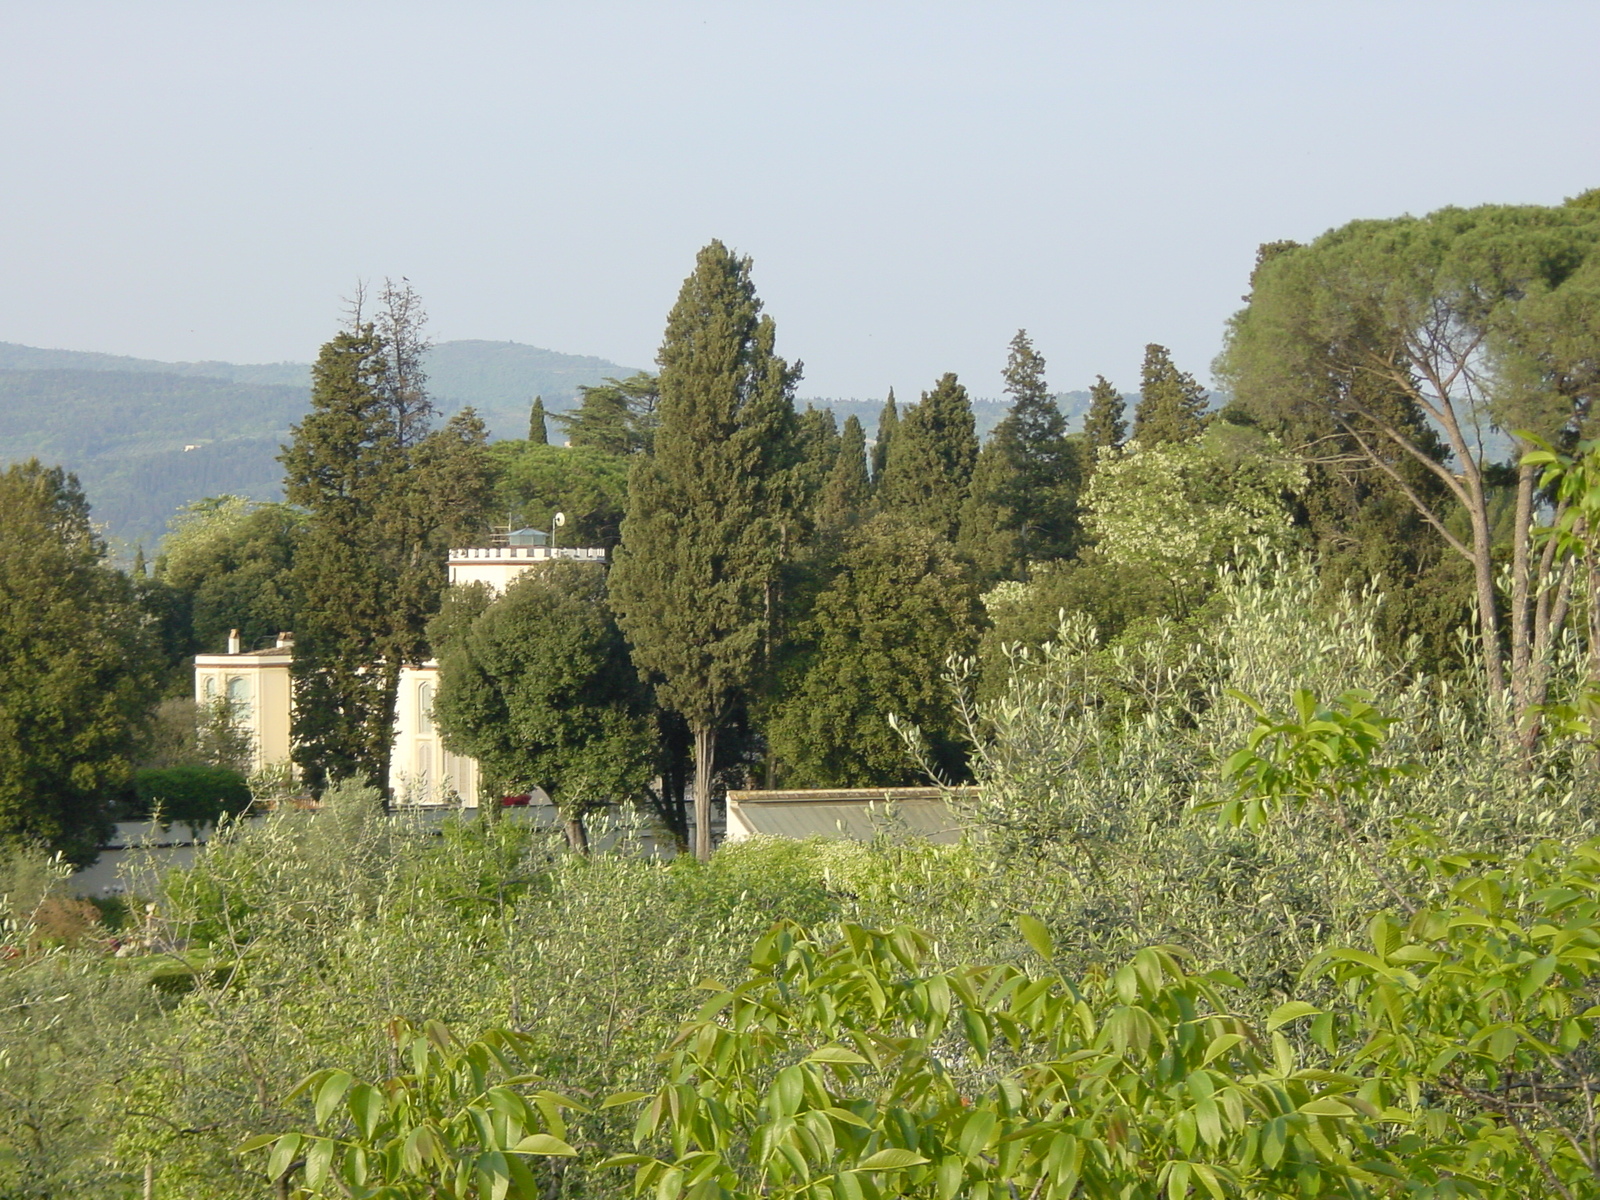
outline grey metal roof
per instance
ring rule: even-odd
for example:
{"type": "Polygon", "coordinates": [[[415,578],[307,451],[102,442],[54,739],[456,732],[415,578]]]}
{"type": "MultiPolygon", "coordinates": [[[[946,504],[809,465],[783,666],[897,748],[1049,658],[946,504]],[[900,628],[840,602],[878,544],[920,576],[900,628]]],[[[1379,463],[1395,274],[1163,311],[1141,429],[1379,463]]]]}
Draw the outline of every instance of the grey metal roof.
{"type": "Polygon", "coordinates": [[[868,840],[879,834],[920,837],[935,843],[947,844],[960,840],[960,830],[948,806],[945,791],[938,788],[895,788],[887,789],[830,789],[774,791],[729,791],[728,796],[728,840],[734,841],[758,834],[802,839],[812,837],[868,840]]]}

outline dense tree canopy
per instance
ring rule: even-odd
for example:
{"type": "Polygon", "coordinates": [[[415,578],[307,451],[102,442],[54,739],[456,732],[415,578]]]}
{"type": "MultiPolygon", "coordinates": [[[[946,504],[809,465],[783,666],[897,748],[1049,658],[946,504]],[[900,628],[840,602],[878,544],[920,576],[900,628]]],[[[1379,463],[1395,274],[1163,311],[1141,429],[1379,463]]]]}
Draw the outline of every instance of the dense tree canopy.
{"type": "Polygon", "coordinates": [[[1287,545],[1293,534],[1286,498],[1304,481],[1303,469],[1270,436],[1244,427],[1216,423],[1201,439],[1146,447],[1137,443],[1100,463],[1088,488],[1089,526],[1100,554],[1114,564],[1146,568],[1169,581],[1177,613],[1186,612],[1218,564],[1226,560],[1236,547],[1264,539],[1270,544],[1287,545]]]}
{"type": "Polygon", "coordinates": [[[1022,475],[1020,445],[1003,425],[982,445],[962,508],[956,546],[979,578],[1002,579],[1024,568],[1026,560],[1022,530],[1023,517],[1017,506],[1024,501],[1019,485],[1022,475]]]}
{"type": "Polygon", "coordinates": [[[860,419],[851,414],[846,420],[840,433],[837,451],[832,468],[822,486],[816,505],[813,520],[820,535],[826,538],[851,526],[863,519],[871,500],[871,481],[868,471],[866,438],[860,419]]]}
{"type": "Polygon", "coordinates": [[[104,564],[105,547],[91,525],[89,507],[74,477],[31,460],[0,472],[0,845],[36,844],[60,851],[74,862],[92,861],[106,834],[114,791],[129,778],[138,735],[156,695],[158,662],[129,578],[104,564]]]}
{"type": "Polygon", "coordinates": [[[378,324],[359,318],[323,347],[313,368],[312,406],[283,453],[287,499],[308,512],[293,571],[300,607],[293,672],[295,693],[295,760],[314,787],[349,776],[386,786],[399,668],[427,658],[426,623],[438,606],[445,582],[445,550],[479,537],[492,503],[485,428],[469,408],[438,430],[429,430],[430,408],[421,366],[423,316],[408,290],[387,293],[378,324]]]}
{"type": "Polygon", "coordinates": [[[591,449],[614,455],[649,453],[653,448],[660,394],[656,376],[640,371],[625,379],[608,378],[599,385],[579,387],[580,402],[577,410],[554,417],[565,432],[570,447],[591,449]]]}
{"type": "Polygon", "coordinates": [[[572,844],[584,846],[583,815],[599,806],[637,800],[647,781],[653,755],[644,694],[606,600],[604,566],[557,560],[525,573],[491,604],[484,595],[458,597],[429,629],[440,663],[440,685],[433,716],[450,749],[476,758],[485,773],[488,796],[542,787],[566,819],[572,844]]]}
{"type": "Polygon", "coordinates": [[[219,496],[192,502],[173,519],[156,564],[155,577],[177,591],[188,614],[193,650],[204,653],[220,653],[231,629],[239,629],[241,641],[250,648],[271,644],[275,634],[297,628],[297,612],[291,582],[295,547],[304,523],[303,514],[285,505],[256,503],[237,496],[219,496]]]}
{"type": "Polygon", "coordinates": [[[809,406],[798,415],[796,437],[797,460],[794,471],[795,504],[797,512],[809,524],[825,486],[841,454],[841,437],[837,420],[832,409],[809,406]]]}
{"type": "Polygon", "coordinates": [[[532,527],[550,532],[554,513],[564,512],[567,523],[560,533],[561,544],[612,548],[618,542],[626,501],[629,466],[627,459],[587,446],[553,446],[527,442],[501,441],[488,447],[495,474],[495,515],[515,527],[532,527]]]}
{"type": "Polygon", "coordinates": [[[934,765],[948,777],[960,777],[963,759],[943,670],[950,655],[970,653],[975,643],[978,616],[976,590],[959,565],[948,542],[904,517],[886,513],[863,526],[851,537],[834,578],[818,597],[810,620],[796,632],[797,660],[785,673],[785,685],[767,730],[793,786],[864,786],[918,783],[927,776],[889,720],[890,715],[923,729],[934,765]]]}
{"type": "Polygon", "coordinates": [[[1472,570],[1479,625],[1485,633],[1484,675],[1492,692],[1511,691],[1521,727],[1532,733],[1532,710],[1543,700],[1547,662],[1560,629],[1561,605],[1540,601],[1560,592],[1561,560],[1535,556],[1531,540],[1537,469],[1516,462],[1531,446],[1522,432],[1570,445],[1588,434],[1600,355],[1600,218],[1590,209],[1490,206],[1382,221],[1357,221],[1304,246],[1278,242],[1263,249],[1248,307],[1234,319],[1222,365],[1241,405],[1304,434],[1384,479],[1472,570]],[[1513,468],[1510,595],[1498,591],[1497,524],[1502,467],[1513,468]],[[1509,463],[1499,461],[1503,447],[1490,434],[1511,434],[1509,463]]]}
{"type": "Polygon", "coordinates": [[[894,426],[878,492],[880,510],[894,512],[919,523],[949,541],[958,536],[962,507],[966,501],[979,450],[969,395],[953,373],[945,373],[931,391],[923,393],[921,401],[904,412],[894,426]]]}
{"type": "MultiPolygon", "coordinates": [[[[641,795],[659,773],[662,822],[679,837],[688,743],[694,742],[700,850],[708,849],[710,776],[737,787],[764,754],[769,784],[869,787],[955,779],[930,842],[890,819],[872,839],[759,837],[726,844],[705,863],[638,852],[647,831],[622,821],[582,857],[541,821],[409,820],[358,781],[228,830],[152,886],[149,905],[73,901],[58,868],[17,842],[88,845],[139,710],[127,681],[156,609],[106,567],[71,478],[30,464],[0,476],[0,1038],[0,1194],[217,1200],[425,1193],[465,1200],[635,1195],[665,1200],[1039,1200],[1589,1198],[1599,1179],[1600,816],[1594,803],[1600,709],[1600,448],[1592,407],[1600,362],[1599,205],[1591,192],[1565,209],[1494,208],[1352,225],[1307,245],[1266,244],[1220,368],[1231,403],[1202,415],[1199,386],[1152,352],[1138,440],[1102,376],[1081,445],[1094,453],[1083,538],[1054,560],[1026,540],[1044,449],[1062,443],[1038,356],[1019,334],[1007,371],[1014,412],[980,451],[953,376],[883,432],[874,493],[861,422],[792,412],[792,381],[740,258],[712,244],[683,288],[663,348],[656,446],[504,444],[500,477],[595,462],[631,475],[619,564],[543,563],[495,602],[484,587],[454,589],[425,629],[446,674],[434,713],[450,745],[480,757],[489,789],[543,785],[563,809],[574,849],[590,802],[641,795]],[[1402,634],[1431,624],[1472,671],[1444,670],[1402,634]],[[1486,640],[1451,616],[1491,566],[1486,640]]],[[[471,418],[432,434],[403,295],[378,327],[358,324],[326,348],[316,404],[288,454],[306,510],[293,562],[325,574],[306,609],[328,678],[340,678],[345,633],[370,620],[369,664],[404,662],[446,541],[464,538],[485,455],[471,418]]],[[[234,544],[225,503],[180,528],[176,560],[234,544]]],[[[793,797],[764,797],[767,815],[788,823],[793,797]]]]}

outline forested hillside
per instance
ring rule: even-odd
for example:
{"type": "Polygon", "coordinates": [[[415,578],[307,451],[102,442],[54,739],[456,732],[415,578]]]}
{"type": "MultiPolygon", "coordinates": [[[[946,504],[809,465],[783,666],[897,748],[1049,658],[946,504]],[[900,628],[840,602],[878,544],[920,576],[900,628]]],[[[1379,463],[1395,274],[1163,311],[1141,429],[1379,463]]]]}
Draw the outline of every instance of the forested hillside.
{"type": "Polygon", "coordinates": [[[77,472],[94,505],[95,517],[113,538],[154,546],[177,507],[200,496],[229,492],[264,500],[280,496],[281,467],[274,461],[290,423],[304,410],[305,391],[281,384],[238,383],[205,376],[54,368],[0,371],[0,461],[20,461],[35,457],[77,472]]]}
{"type": "MultiPolygon", "coordinates": [[[[36,457],[76,471],[88,491],[97,519],[121,547],[141,543],[152,550],[181,506],[209,495],[232,494],[260,500],[281,498],[281,466],[275,461],[291,423],[304,413],[309,397],[309,363],[239,364],[215,361],[169,363],[130,357],[0,343],[0,462],[36,457]]],[[[472,406],[497,440],[525,436],[531,397],[541,396],[551,414],[573,408],[581,388],[634,373],[632,369],[592,356],[567,355],[515,342],[460,340],[434,345],[426,359],[433,402],[444,415],[472,406]]],[[[801,401],[833,410],[839,421],[858,415],[871,436],[883,400],[827,399],[801,401]]],[[[978,434],[986,435],[1006,414],[1002,401],[974,403],[978,434]]],[[[1062,394],[1062,409],[1072,420],[1087,410],[1088,392],[1062,394]]]]}
{"type": "MultiPolygon", "coordinates": [[[[302,416],[309,401],[310,365],[291,363],[244,365],[221,362],[166,363],[114,355],[41,349],[0,342],[0,462],[37,457],[78,473],[94,506],[96,519],[119,545],[154,547],[177,510],[193,500],[225,493],[263,500],[281,498],[282,469],[276,460],[292,423],[302,416]]],[[[520,437],[526,432],[528,405],[541,394],[554,412],[571,406],[579,388],[631,370],[592,356],[568,355],[511,342],[458,341],[437,344],[427,358],[432,392],[442,413],[475,406],[495,437],[520,437]]]]}

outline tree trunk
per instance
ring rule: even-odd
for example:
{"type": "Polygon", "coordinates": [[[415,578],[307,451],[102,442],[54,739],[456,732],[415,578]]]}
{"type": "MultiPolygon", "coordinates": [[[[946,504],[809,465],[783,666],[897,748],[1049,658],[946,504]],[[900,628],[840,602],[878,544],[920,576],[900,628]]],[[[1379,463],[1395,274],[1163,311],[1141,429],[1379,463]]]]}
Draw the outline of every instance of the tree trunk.
{"type": "Polygon", "coordinates": [[[694,775],[695,849],[696,857],[703,862],[709,861],[712,851],[711,822],[711,797],[716,739],[716,729],[708,723],[694,725],[693,730],[695,749],[694,775]]]}
{"type": "Polygon", "coordinates": [[[660,782],[659,796],[651,796],[659,817],[675,840],[680,851],[687,851],[689,847],[689,813],[691,764],[693,737],[686,722],[677,714],[658,709],[656,719],[660,742],[659,758],[660,782]]]}
{"type": "Polygon", "coordinates": [[[1510,609],[1511,671],[1514,707],[1518,732],[1524,732],[1530,704],[1536,703],[1531,694],[1533,679],[1532,660],[1534,651],[1535,635],[1530,589],[1531,577],[1531,535],[1536,466],[1519,465],[1512,537],[1513,550],[1510,609]]]}
{"type": "Polygon", "coordinates": [[[1504,656],[1500,640],[1501,636],[1494,572],[1492,538],[1486,500],[1480,487],[1472,489],[1472,506],[1469,510],[1472,529],[1475,590],[1487,686],[1492,702],[1504,696],[1506,688],[1504,656]]]}
{"type": "Polygon", "coordinates": [[[564,825],[569,849],[575,853],[586,857],[589,853],[589,843],[585,824],[581,814],[573,814],[565,816],[564,825]]]}

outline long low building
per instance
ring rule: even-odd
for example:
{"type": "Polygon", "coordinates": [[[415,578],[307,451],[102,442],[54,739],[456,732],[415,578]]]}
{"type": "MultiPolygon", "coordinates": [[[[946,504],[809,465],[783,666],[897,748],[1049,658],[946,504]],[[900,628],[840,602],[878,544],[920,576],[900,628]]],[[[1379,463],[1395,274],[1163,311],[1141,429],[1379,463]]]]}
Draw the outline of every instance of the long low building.
{"type": "Polygon", "coordinates": [[[911,788],[760,790],[730,790],[727,794],[726,842],[737,842],[759,835],[799,838],[819,837],[864,841],[879,835],[906,835],[945,845],[959,841],[962,832],[949,807],[949,795],[974,789],[911,788]]]}

